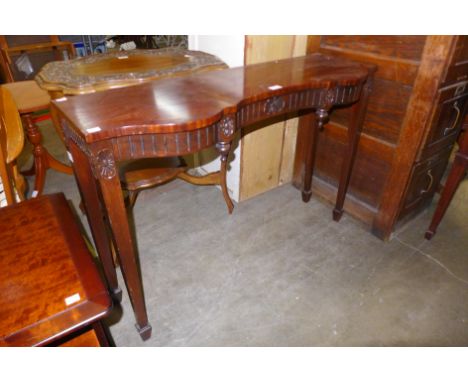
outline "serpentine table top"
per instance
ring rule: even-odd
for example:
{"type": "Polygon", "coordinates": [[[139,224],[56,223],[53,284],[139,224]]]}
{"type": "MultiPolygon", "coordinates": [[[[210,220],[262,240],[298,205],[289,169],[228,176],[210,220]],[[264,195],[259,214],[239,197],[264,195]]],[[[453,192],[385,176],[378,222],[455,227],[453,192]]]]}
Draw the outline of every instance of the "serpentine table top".
{"type": "MultiPolygon", "coordinates": [[[[211,72],[194,74],[142,84],[141,86],[112,90],[59,101],[56,105],[72,123],[76,130],[88,143],[119,136],[144,134],[185,132],[202,128],[221,120],[224,115],[232,114],[242,109],[246,105],[274,97],[282,97],[292,93],[303,91],[303,98],[297,100],[305,108],[320,104],[324,106],[351,103],[359,98],[359,85],[364,83],[368,75],[368,68],[361,64],[317,54],[307,56],[211,72]],[[318,91],[305,94],[309,89],[318,91]]],[[[286,104],[279,102],[277,113],[272,103],[270,115],[281,113],[292,107],[290,103],[286,104]]]]}
{"type": "Polygon", "coordinates": [[[121,298],[107,234],[107,221],[116,244],[121,267],[137,321],[137,329],[143,339],[149,338],[151,334],[135,248],[125,209],[117,169],[121,160],[184,155],[215,146],[221,156],[221,185],[225,199],[229,198],[225,182],[227,160],[234,134],[245,126],[261,121],[266,121],[298,111],[315,112],[315,118],[307,138],[307,156],[301,164],[303,171],[302,199],[305,203],[310,199],[317,135],[328,119],[328,114],[334,106],[351,106],[351,118],[348,130],[348,149],[343,159],[336,203],[332,216],[337,221],[341,217],[345,198],[375,68],[339,58],[315,54],[306,56],[223,70],[219,70],[148,82],[144,84],[74,97],[63,97],[52,102],[52,107],[57,114],[73,164],[75,175],[82,195],[93,236],[113,296],[117,299],[121,298]]]}

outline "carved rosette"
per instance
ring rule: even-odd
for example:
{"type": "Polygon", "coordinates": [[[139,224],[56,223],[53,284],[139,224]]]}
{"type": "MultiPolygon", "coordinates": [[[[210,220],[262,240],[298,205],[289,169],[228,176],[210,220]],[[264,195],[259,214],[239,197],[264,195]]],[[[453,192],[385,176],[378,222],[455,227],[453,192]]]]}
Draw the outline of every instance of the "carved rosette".
{"type": "Polygon", "coordinates": [[[280,112],[284,109],[285,105],[285,100],[281,97],[277,96],[277,97],[270,98],[266,100],[264,108],[264,112],[268,115],[275,114],[280,112]]]}
{"type": "Polygon", "coordinates": [[[95,175],[100,178],[109,180],[113,178],[116,174],[115,160],[112,151],[108,149],[103,149],[98,152],[98,154],[93,156],[93,160],[95,175]]]}
{"type": "Polygon", "coordinates": [[[224,140],[229,139],[227,140],[231,139],[235,131],[235,121],[233,116],[226,116],[219,122],[218,127],[219,134],[220,138],[224,140]]]}

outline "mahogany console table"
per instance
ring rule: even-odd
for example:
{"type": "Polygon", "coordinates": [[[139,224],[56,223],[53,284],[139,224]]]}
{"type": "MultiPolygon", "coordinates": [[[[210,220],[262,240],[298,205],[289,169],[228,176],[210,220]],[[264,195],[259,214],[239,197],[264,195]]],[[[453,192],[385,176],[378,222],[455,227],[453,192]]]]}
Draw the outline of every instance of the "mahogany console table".
{"type": "Polygon", "coordinates": [[[221,156],[222,189],[225,197],[229,198],[225,183],[227,160],[234,134],[249,124],[299,111],[315,111],[315,122],[309,145],[309,154],[303,164],[305,171],[302,187],[302,198],[306,203],[310,198],[316,139],[319,130],[327,120],[329,111],[336,106],[351,105],[353,121],[348,131],[349,139],[348,150],[343,162],[338,194],[333,214],[335,220],[339,220],[343,212],[343,206],[362,123],[364,118],[374,67],[369,67],[350,61],[317,54],[301,57],[150,82],[141,85],[81,96],[58,99],[52,103],[63,131],[96,246],[102,260],[111,291],[118,300],[121,294],[117,282],[107,235],[106,221],[108,221],[116,244],[121,267],[135,314],[137,330],[144,340],[151,336],[151,326],[148,321],[136,251],[127,219],[118,173],[119,162],[130,159],[186,155],[215,145],[221,156]]]}

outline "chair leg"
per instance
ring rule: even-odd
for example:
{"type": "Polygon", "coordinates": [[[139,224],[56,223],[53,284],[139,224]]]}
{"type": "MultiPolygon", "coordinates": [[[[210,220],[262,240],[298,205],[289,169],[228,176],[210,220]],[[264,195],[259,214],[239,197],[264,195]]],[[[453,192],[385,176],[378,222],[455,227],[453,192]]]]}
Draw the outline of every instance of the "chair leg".
{"type": "Polygon", "coordinates": [[[45,181],[46,171],[50,168],[70,175],[73,173],[72,168],[63,164],[50,155],[48,151],[42,145],[42,135],[39,130],[32,117],[31,114],[26,114],[22,116],[25,123],[27,136],[33,146],[34,164],[35,182],[34,186],[33,197],[40,196],[42,193],[45,181]]]}
{"type": "Polygon", "coordinates": [[[428,229],[425,234],[425,238],[429,240],[433,237],[436,232],[437,228],[443,217],[459,185],[465,174],[466,168],[466,164],[461,157],[457,154],[455,158],[454,163],[451,169],[445,185],[442,192],[434,214],[432,220],[428,229]]]}

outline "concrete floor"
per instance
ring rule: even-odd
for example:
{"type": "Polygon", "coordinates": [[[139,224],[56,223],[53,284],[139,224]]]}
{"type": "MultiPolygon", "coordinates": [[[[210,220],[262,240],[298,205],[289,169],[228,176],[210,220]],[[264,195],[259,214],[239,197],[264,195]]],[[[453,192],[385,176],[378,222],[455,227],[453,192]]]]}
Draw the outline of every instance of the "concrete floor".
{"type": "MultiPolygon", "coordinates": [[[[150,340],[142,342],[134,327],[134,318],[128,297],[125,291],[121,307],[117,307],[108,321],[116,346],[432,346],[467,346],[468,339],[468,180],[464,180],[435,237],[430,242],[422,238],[435,208],[436,199],[428,210],[399,230],[390,242],[385,243],[370,234],[362,224],[346,214],[338,224],[331,220],[331,206],[313,198],[307,205],[302,202],[298,191],[289,184],[237,205],[232,216],[228,215],[220,190],[213,187],[197,187],[178,181],[141,193],[134,209],[134,213],[146,301],[153,334],[150,340]]],[[[45,191],[49,193],[62,191],[77,207],[79,200],[78,191],[73,177],[49,171],[45,191]]],[[[57,138],[44,129],[46,145],[58,157],[65,160],[64,150],[57,138]]]]}

